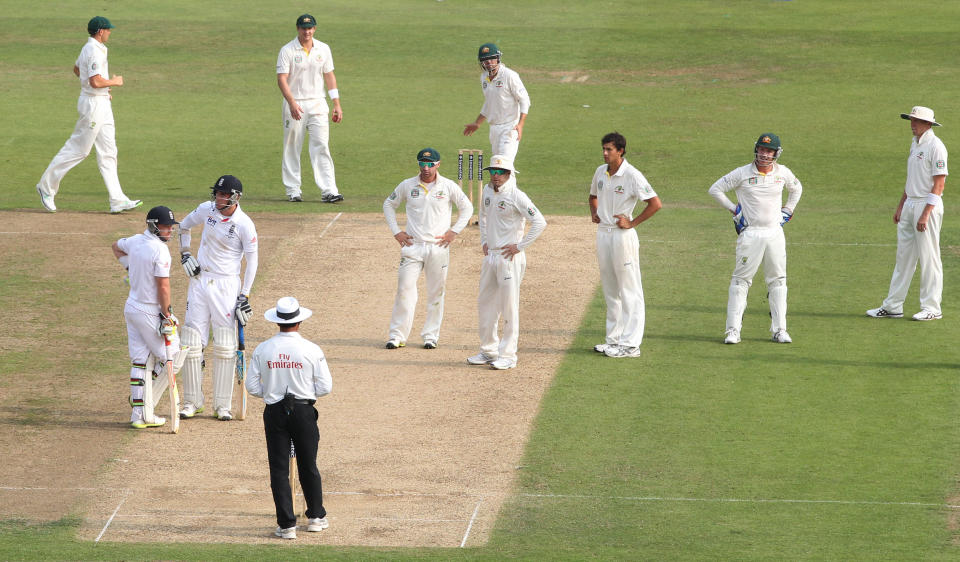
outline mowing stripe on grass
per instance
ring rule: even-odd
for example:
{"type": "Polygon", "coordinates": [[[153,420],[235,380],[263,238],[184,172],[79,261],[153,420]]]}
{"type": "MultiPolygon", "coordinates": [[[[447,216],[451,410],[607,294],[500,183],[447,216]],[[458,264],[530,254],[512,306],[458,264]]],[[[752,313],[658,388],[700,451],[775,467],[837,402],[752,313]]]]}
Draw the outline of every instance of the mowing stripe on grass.
{"type": "Polygon", "coordinates": [[[933,507],[953,509],[960,509],[960,505],[917,502],[861,501],[857,500],[815,500],[793,499],[766,499],[762,498],[754,499],[728,498],[701,498],[641,496],[606,496],[551,494],[520,494],[521,497],[532,498],[581,499],[617,500],[624,501],[655,502],[699,502],[722,503],[772,503],[795,504],[821,504],[899,506],[922,507],[933,507]]]}

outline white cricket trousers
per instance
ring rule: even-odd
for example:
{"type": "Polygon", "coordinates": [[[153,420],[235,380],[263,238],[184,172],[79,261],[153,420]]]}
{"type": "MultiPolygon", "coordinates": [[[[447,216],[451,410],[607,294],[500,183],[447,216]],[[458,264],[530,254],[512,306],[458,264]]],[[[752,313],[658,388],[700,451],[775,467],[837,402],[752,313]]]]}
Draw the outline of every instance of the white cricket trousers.
{"type": "Polygon", "coordinates": [[[749,227],[741,232],[737,240],[735,266],[730,283],[727,310],[726,329],[741,331],[743,314],[746,308],[748,291],[752,281],[762,262],[767,287],[771,318],[771,334],[786,329],[787,293],[785,240],[782,227],[776,226],[767,228],[749,227]]]}
{"type": "Polygon", "coordinates": [[[478,302],[478,329],[481,346],[479,351],[494,359],[506,359],[516,362],[519,333],[519,292],[526,264],[524,251],[514,255],[512,261],[504,258],[500,250],[489,250],[482,263],[479,283],[478,302]],[[498,322],[503,319],[502,337],[498,337],[498,322]]]}
{"type": "Polygon", "coordinates": [[[449,247],[441,247],[434,243],[418,242],[411,246],[404,246],[401,250],[401,259],[398,271],[397,291],[391,319],[388,339],[395,339],[401,342],[406,342],[412,327],[418,295],[417,290],[417,282],[421,272],[424,272],[426,288],[426,316],[421,335],[423,341],[439,341],[439,333],[443,317],[445,288],[449,262],[449,247]]]}
{"type": "Polygon", "coordinates": [[[926,198],[908,198],[903,206],[897,229],[898,242],[896,256],[896,264],[892,277],[887,298],[883,302],[882,307],[890,313],[903,313],[903,305],[918,263],[920,267],[920,288],[919,293],[921,310],[941,315],[941,306],[943,282],[943,274],[939,243],[940,233],[944,208],[942,202],[938,202],[929,217],[926,230],[920,233],[916,229],[916,225],[926,206],[926,198]]]}
{"type": "Polygon", "coordinates": [[[282,103],[283,134],[282,169],[282,180],[288,196],[301,196],[301,155],[305,132],[309,137],[308,152],[314,175],[315,182],[323,195],[335,195],[339,194],[335,179],[335,169],[329,145],[328,107],[324,99],[317,100],[296,100],[304,111],[300,120],[292,119],[286,99],[282,103]]]}
{"type": "Polygon", "coordinates": [[[118,154],[115,137],[115,126],[111,103],[109,96],[96,96],[80,95],[77,106],[79,117],[72,134],[50,163],[40,179],[38,187],[45,196],[56,196],[59,190],[61,181],[70,170],[84,160],[95,146],[99,170],[107,188],[111,208],[119,207],[129,200],[123,192],[118,178],[117,161],[118,154]]]}
{"type": "MultiPolygon", "coordinates": [[[[159,309],[158,305],[147,305],[128,300],[125,304],[124,311],[128,341],[128,350],[131,361],[130,380],[130,402],[132,406],[130,422],[140,419],[154,420],[154,407],[168,383],[165,372],[155,382],[146,369],[148,358],[151,354],[160,362],[166,361],[168,349],[164,337],[157,332],[160,324],[159,309]]],[[[171,339],[169,350],[172,359],[180,350],[179,335],[174,335],[171,339]]]]}
{"type": "Polygon", "coordinates": [[[202,346],[206,347],[211,328],[224,327],[231,328],[235,326],[235,311],[237,298],[240,290],[240,278],[236,276],[217,276],[206,271],[201,271],[199,275],[191,279],[189,284],[184,324],[197,330],[201,335],[202,346]]]}
{"type": "Polygon", "coordinates": [[[597,255],[606,305],[606,343],[630,347],[639,347],[642,342],[645,324],[645,306],[639,262],[639,240],[635,228],[624,229],[614,226],[599,226],[597,233],[597,255]]]}
{"type": "Polygon", "coordinates": [[[492,152],[491,157],[495,155],[502,155],[514,160],[518,151],[519,145],[519,141],[517,132],[514,128],[518,122],[504,124],[490,125],[489,130],[489,138],[492,152]]]}

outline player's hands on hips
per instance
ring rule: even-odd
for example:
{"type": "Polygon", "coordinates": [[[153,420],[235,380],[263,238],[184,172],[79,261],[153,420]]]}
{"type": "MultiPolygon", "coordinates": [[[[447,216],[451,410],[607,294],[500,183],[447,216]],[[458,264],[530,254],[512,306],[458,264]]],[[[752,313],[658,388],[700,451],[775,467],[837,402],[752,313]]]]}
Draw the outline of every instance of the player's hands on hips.
{"type": "Polygon", "coordinates": [[[516,244],[509,244],[502,247],[501,250],[502,255],[507,259],[512,261],[513,257],[521,251],[516,244]]]}
{"type": "Polygon", "coordinates": [[[456,234],[453,230],[449,230],[442,236],[434,237],[439,241],[437,242],[440,247],[449,247],[455,238],[456,234]]]}
{"type": "Polygon", "coordinates": [[[488,245],[485,242],[482,246],[483,255],[486,256],[488,255],[489,251],[488,245]]]}
{"type": "Polygon", "coordinates": [[[464,136],[469,136],[478,130],[479,126],[476,122],[473,122],[465,125],[463,133],[464,136]]]}
{"type": "Polygon", "coordinates": [[[252,308],[249,302],[247,295],[240,294],[237,299],[235,314],[238,321],[241,326],[245,326],[252,315],[252,308]]]}
{"type": "Polygon", "coordinates": [[[617,226],[622,229],[628,229],[632,228],[631,220],[627,215],[619,214],[614,216],[617,220],[617,226]]]}
{"type": "Polygon", "coordinates": [[[519,124],[518,125],[514,127],[514,129],[517,133],[517,139],[518,143],[521,140],[522,136],[523,125],[519,124]]]}
{"type": "Polygon", "coordinates": [[[593,223],[598,224],[601,222],[600,218],[597,213],[592,213],[591,215],[591,219],[593,223]]]}
{"type": "Polygon", "coordinates": [[[737,204],[736,208],[732,212],[733,216],[733,220],[736,232],[738,235],[748,226],[745,218],[743,214],[741,205],[737,204]]]}
{"type": "Polygon", "coordinates": [[[781,218],[780,225],[781,227],[791,220],[793,213],[785,207],[781,209],[781,218]]]}
{"type": "Polygon", "coordinates": [[[199,274],[201,269],[197,260],[193,257],[189,251],[181,253],[181,263],[186,274],[190,277],[194,277],[199,274]]]}
{"type": "Polygon", "coordinates": [[[413,246],[413,237],[408,234],[404,231],[400,231],[400,232],[393,236],[397,240],[401,247],[406,246],[413,246]]]}

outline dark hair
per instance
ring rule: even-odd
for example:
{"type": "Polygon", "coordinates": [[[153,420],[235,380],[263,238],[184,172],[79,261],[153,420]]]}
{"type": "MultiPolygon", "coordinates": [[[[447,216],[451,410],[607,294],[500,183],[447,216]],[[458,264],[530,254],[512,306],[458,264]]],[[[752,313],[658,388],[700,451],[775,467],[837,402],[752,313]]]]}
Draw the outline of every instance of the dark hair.
{"type": "Polygon", "coordinates": [[[290,329],[297,326],[301,324],[301,322],[296,322],[294,323],[277,323],[278,327],[282,330],[286,329],[290,329]]]}
{"type": "Polygon", "coordinates": [[[624,136],[617,132],[612,132],[607,134],[602,138],[601,145],[612,143],[616,149],[622,151],[625,155],[626,141],[624,136]]]}

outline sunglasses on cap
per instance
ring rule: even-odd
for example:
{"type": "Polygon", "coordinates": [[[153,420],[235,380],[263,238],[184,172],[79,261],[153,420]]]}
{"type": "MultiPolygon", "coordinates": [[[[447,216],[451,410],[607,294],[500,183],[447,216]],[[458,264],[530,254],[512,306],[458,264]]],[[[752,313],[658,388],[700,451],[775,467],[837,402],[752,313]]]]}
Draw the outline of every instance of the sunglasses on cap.
{"type": "Polygon", "coordinates": [[[439,162],[435,162],[419,161],[418,163],[421,168],[431,168],[435,166],[439,165],[439,162]]]}
{"type": "Polygon", "coordinates": [[[510,171],[505,169],[493,168],[492,168],[488,170],[491,176],[492,175],[506,175],[510,173],[510,171]]]}

